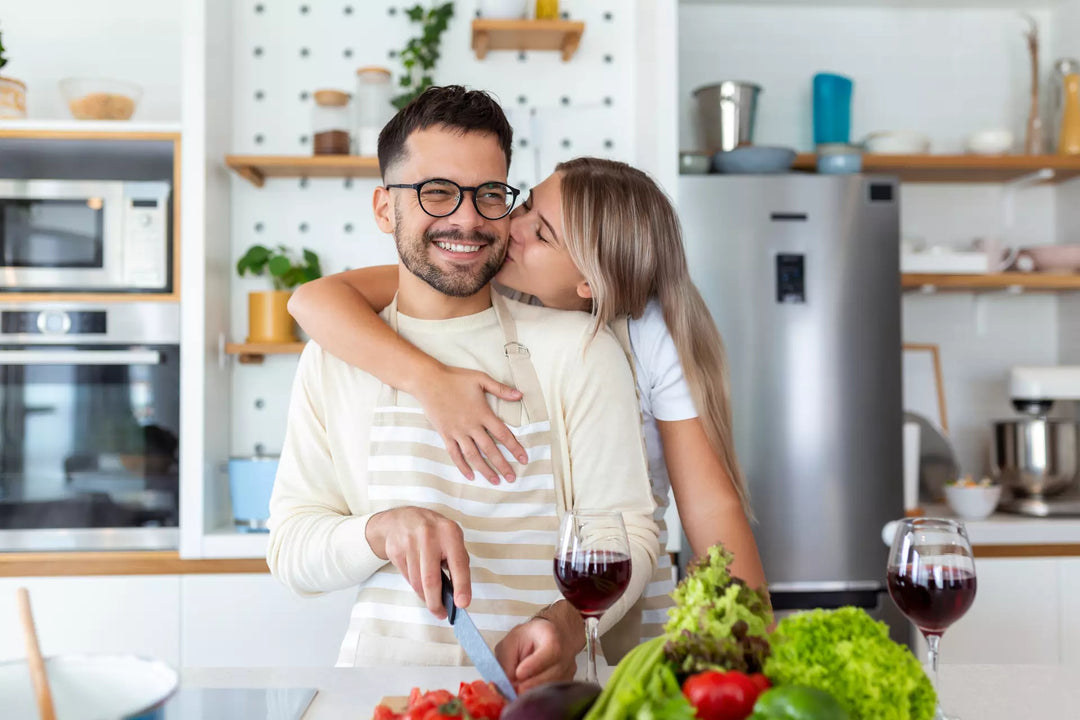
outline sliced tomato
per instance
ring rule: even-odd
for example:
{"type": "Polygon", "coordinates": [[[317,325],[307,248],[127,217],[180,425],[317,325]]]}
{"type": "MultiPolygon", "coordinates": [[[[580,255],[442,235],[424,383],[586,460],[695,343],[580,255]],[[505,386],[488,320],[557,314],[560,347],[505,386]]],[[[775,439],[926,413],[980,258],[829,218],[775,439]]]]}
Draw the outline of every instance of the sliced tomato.
{"type": "Polygon", "coordinates": [[[373,720],[399,720],[403,717],[395,712],[386,705],[380,704],[376,706],[373,717],[373,720]]]}
{"type": "Polygon", "coordinates": [[[460,683],[459,696],[465,709],[474,720],[498,720],[501,713],[507,702],[493,684],[478,680],[470,683],[460,683]]]}

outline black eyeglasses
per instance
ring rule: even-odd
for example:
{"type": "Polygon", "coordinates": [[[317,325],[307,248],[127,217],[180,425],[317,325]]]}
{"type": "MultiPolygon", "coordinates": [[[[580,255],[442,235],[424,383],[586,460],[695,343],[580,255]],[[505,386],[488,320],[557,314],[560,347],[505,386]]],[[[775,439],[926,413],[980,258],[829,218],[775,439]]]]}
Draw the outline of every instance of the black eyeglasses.
{"type": "Polygon", "coordinates": [[[419,203],[424,212],[433,217],[446,217],[453,214],[460,206],[465,191],[472,191],[474,207],[480,215],[489,220],[498,220],[506,216],[512,211],[520,190],[501,182],[490,182],[474,187],[461,186],[451,180],[436,178],[413,184],[387,184],[386,188],[397,188],[412,189],[416,191],[419,203]]]}

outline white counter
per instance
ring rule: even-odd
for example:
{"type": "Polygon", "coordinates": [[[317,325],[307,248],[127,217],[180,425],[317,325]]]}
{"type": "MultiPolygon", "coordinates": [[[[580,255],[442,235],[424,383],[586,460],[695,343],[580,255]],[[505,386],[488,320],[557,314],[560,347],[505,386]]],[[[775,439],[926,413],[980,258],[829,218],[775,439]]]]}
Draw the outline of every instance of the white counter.
{"type": "MultiPolygon", "coordinates": [[[[442,688],[456,691],[460,682],[478,679],[473,668],[416,668],[297,669],[212,669],[194,668],[183,671],[182,682],[187,687],[313,687],[319,689],[303,720],[367,720],[379,699],[385,696],[405,696],[414,685],[426,690],[442,688]]],[[[1022,720],[1080,718],[1080,685],[1076,684],[1077,668],[1062,666],[1009,665],[947,665],[942,668],[943,696],[946,710],[965,720],[1022,720]]]]}
{"type": "MultiPolygon", "coordinates": [[[[998,512],[983,520],[964,520],[972,545],[1041,545],[1080,544],[1080,517],[1040,518],[998,512]]],[[[925,515],[935,517],[956,517],[948,507],[942,505],[927,505],[924,509],[925,515]]]]}

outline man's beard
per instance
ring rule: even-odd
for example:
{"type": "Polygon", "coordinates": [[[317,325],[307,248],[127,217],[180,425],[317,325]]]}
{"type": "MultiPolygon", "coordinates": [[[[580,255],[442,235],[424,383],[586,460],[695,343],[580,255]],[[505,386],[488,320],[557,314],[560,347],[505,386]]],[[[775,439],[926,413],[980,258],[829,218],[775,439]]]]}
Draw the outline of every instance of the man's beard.
{"type": "MultiPolygon", "coordinates": [[[[451,270],[445,270],[435,265],[428,256],[428,249],[437,240],[453,242],[478,242],[494,247],[498,239],[496,235],[489,233],[475,232],[469,235],[456,230],[436,231],[426,231],[421,240],[404,239],[395,231],[395,241],[400,259],[407,269],[434,289],[445,295],[453,297],[469,297],[477,293],[489,283],[501,268],[503,261],[502,253],[493,254],[480,268],[459,268],[453,265],[451,270]]],[[[397,228],[403,227],[401,215],[397,215],[397,228]]]]}

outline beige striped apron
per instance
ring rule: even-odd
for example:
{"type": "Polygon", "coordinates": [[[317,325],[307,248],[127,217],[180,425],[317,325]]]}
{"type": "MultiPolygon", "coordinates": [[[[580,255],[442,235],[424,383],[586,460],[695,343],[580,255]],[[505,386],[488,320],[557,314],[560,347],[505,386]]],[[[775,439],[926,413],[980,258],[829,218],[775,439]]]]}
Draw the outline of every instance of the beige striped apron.
{"type": "MultiPolygon", "coordinates": [[[[666,488],[659,488],[654,484],[652,490],[655,504],[654,519],[659,529],[659,554],[655,571],[641,598],[602,638],[605,659],[610,664],[617,662],[626,652],[639,643],[662,634],[667,618],[668,609],[674,605],[671,594],[675,586],[675,572],[669,555],[666,550],[668,535],[665,517],[669,496],[666,488]]],[[[610,326],[622,346],[632,369],[637,390],[636,366],[629,335],[629,317],[615,319],[610,326]]]]}
{"type": "MultiPolygon", "coordinates": [[[[368,470],[368,493],[373,513],[403,506],[420,506],[436,511],[460,524],[470,558],[472,601],[467,610],[492,648],[511,629],[562,597],[554,582],[553,563],[559,523],[558,468],[546,403],[527,348],[517,341],[516,326],[502,296],[492,292],[494,310],[505,339],[505,352],[513,385],[524,393],[522,402],[498,402],[496,411],[526,450],[530,461],[523,466],[499,445],[516,476],[515,482],[493,485],[478,475],[471,482],[457,470],[442,441],[414,399],[385,384],[381,388],[371,431],[368,470]]],[[[446,621],[434,617],[394,565],[387,564],[361,585],[338,660],[338,666],[369,665],[375,663],[430,665],[465,665],[469,663],[446,621]]],[[[396,301],[388,309],[391,328],[398,330],[396,301]]]]}

